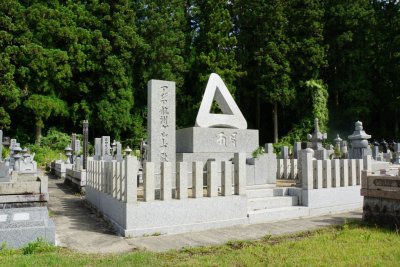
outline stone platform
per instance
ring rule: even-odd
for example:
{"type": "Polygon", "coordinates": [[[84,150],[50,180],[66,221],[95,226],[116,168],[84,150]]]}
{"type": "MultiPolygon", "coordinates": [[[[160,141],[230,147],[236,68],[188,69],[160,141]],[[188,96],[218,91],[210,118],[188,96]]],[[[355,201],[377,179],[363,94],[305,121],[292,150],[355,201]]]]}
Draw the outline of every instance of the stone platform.
{"type": "Polygon", "coordinates": [[[49,219],[47,207],[29,207],[27,208],[22,208],[0,209],[0,239],[1,243],[5,242],[7,248],[18,248],[23,246],[30,242],[37,240],[37,238],[42,238],[53,245],[55,241],[55,226],[52,220],[49,219]]]}

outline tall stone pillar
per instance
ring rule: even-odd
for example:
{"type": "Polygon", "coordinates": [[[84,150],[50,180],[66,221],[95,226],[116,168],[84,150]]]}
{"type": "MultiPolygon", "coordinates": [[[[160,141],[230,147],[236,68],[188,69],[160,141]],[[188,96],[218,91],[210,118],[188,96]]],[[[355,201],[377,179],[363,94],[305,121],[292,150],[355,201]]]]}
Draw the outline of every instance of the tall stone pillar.
{"type": "Polygon", "coordinates": [[[86,169],[87,167],[88,149],[88,144],[89,124],[88,120],[84,120],[83,123],[83,152],[83,169],[87,170],[86,169]]]}
{"type": "Polygon", "coordinates": [[[147,121],[148,135],[148,151],[147,160],[154,163],[156,168],[159,168],[161,162],[176,162],[176,125],[175,86],[175,82],[156,80],[150,80],[148,83],[148,117],[147,121]]]}

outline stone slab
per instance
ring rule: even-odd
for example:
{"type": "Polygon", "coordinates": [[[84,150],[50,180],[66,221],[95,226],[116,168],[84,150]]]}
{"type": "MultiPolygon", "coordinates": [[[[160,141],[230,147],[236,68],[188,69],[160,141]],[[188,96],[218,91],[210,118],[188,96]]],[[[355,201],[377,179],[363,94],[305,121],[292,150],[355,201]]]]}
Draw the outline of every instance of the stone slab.
{"type": "Polygon", "coordinates": [[[176,153],[213,153],[217,152],[222,153],[227,153],[242,152],[251,153],[259,147],[259,137],[258,130],[233,129],[225,128],[209,128],[192,127],[188,128],[180,129],[176,131],[176,153]]]}
{"type": "MultiPolygon", "coordinates": [[[[322,208],[337,207],[355,204],[361,208],[363,199],[360,193],[361,186],[346,186],[348,187],[326,188],[317,189],[309,190],[302,190],[301,205],[310,207],[311,208],[322,208]]],[[[340,212],[340,209],[336,210],[338,212],[340,212]]],[[[348,209],[342,210],[347,211],[348,209]]]]}
{"type": "Polygon", "coordinates": [[[55,226],[52,220],[49,219],[48,215],[48,211],[46,207],[31,207],[29,208],[19,208],[1,209],[0,214],[1,218],[0,223],[0,240],[6,243],[7,248],[18,248],[23,246],[30,242],[35,241],[39,238],[43,238],[51,244],[55,244],[55,226]]]}
{"type": "Polygon", "coordinates": [[[148,83],[148,88],[147,92],[148,98],[147,102],[148,106],[147,129],[148,129],[148,151],[147,160],[156,164],[156,169],[158,170],[158,166],[160,162],[175,162],[175,143],[176,117],[175,82],[158,80],[150,80],[148,83]]]}

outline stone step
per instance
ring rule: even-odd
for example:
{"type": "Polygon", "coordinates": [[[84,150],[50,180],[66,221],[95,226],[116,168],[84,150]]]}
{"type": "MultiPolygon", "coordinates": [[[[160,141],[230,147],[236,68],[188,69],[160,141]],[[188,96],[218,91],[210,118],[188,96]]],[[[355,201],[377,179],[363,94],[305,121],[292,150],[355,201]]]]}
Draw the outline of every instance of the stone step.
{"type": "Polygon", "coordinates": [[[248,202],[248,211],[250,211],[268,209],[283,207],[287,207],[294,206],[298,205],[298,197],[296,196],[279,196],[275,197],[269,197],[259,198],[249,199],[248,202]]]}
{"type": "Polygon", "coordinates": [[[251,190],[262,189],[266,189],[277,188],[276,185],[277,184],[262,184],[258,185],[248,185],[246,186],[246,190],[251,190]]]}
{"type": "Polygon", "coordinates": [[[281,207],[277,208],[265,209],[253,211],[248,212],[248,219],[250,224],[254,224],[268,222],[280,221],[298,218],[306,217],[310,217],[310,211],[308,207],[300,206],[293,206],[291,207],[281,207]]]}
{"type": "Polygon", "coordinates": [[[246,190],[246,194],[249,200],[250,199],[261,198],[277,196],[284,196],[286,192],[284,191],[287,191],[282,188],[265,188],[261,189],[256,189],[246,190]]]}

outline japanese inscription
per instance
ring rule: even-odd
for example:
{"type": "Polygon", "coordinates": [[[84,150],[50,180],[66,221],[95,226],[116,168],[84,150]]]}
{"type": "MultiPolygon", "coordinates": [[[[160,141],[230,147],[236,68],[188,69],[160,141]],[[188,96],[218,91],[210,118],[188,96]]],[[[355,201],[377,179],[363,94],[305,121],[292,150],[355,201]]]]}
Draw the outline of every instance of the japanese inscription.
{"type": "Polygon", "coordinates": [[[223,132],[221,132],[216,135],[216,138],[217,136],[216,142],[218,145],[226,147],[230,146],[237,147],[237,141],[236,136],[237,138],[237,133],[235,132],[229,135],[229,139],[228,136],[223,132]]]}
{"type": "Polygon", "coordinates": [[[148,160],[152,162],[174,162],[176,150],[175,145],[175,83],[169,81],[151,80],[148,84],[148,106],[149,110],[148,119],[149,140],[148,138],[149,149],[148,160]]]}

